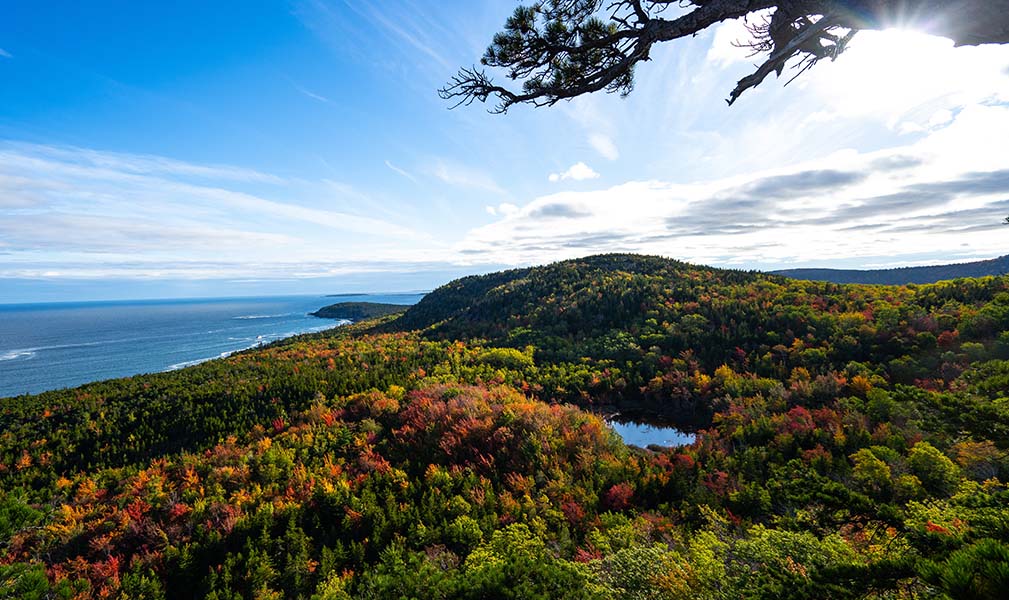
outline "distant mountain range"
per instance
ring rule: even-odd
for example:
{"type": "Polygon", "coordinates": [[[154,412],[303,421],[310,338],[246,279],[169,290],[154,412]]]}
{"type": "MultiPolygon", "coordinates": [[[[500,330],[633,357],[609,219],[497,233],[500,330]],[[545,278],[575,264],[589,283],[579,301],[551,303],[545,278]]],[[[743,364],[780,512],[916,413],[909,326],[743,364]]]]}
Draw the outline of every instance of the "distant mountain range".
{"type": "Polygon", "coordinates": [[[885,285],[924,284],[959,278],[1009,274],[1009,255],[981,261],[954,264],[871,270],[849,270],[804,268],[773,271],[770,273],[796,279],[826,281],[837,283],[881,284],[885,285]]]}

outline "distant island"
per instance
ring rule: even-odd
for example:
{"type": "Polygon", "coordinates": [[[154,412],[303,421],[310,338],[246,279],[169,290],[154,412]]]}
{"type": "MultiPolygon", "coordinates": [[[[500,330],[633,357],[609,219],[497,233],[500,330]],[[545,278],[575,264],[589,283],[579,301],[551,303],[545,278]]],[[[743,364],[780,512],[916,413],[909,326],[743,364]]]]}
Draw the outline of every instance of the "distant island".
{"type": "Polygon", "coordinates": [[[773,271],[770,273],[796,279],[822,281],[838,283],[874,284],[889,285],[926,284],[949,280],[971,277],[995,276],[1009,274],[1009,255],[987,260],[955,264],[870,270],[852,270],[803,268],[773,271]]]}
{"type": "Polygon", "coordinates": [[[344,319],[356,321],[382,317],[403,312],[409,307],[405,305],[367,302],[341,302],[324,307],[310,314],[317,317],[331,319],[344,319]]]}

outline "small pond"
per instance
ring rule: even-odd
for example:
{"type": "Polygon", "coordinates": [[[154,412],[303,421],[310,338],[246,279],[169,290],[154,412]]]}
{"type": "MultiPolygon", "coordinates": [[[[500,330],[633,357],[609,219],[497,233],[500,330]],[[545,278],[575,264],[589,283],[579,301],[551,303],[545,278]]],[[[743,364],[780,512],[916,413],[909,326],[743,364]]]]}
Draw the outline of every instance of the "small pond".
{"type": "Polygon", "coordinates": [[[650,415],[627,413],[606,416],[606,420],[626,444],[646,448],[650,445],[669,447],[688,445],[694,442],[696,435],[677,428],[650,415]]]}

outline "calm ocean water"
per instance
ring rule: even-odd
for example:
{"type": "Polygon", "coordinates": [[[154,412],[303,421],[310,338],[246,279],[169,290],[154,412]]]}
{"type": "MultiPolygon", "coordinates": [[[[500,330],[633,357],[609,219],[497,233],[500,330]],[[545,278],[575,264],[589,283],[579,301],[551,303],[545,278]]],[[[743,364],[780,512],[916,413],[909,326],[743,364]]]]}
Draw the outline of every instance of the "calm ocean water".
{"type": "Polygon", "coordinates": [[[423,294],[374,294],[333,297],[314,296],[41,304],[0,305],[0,397],[71,387],[94,381],[181,368],[300,333],[316,332],[338,326],[341,322],[313,317],[309,313],[329,304],[346,301],[367,301],[409,305],[418,302],[423,294]]]}

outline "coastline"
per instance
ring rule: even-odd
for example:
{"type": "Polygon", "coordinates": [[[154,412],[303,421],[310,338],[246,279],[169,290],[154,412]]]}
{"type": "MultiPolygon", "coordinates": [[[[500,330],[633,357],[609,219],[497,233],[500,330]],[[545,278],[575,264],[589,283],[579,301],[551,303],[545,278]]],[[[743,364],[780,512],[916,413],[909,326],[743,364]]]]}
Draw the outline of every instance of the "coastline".
{"type": "MultiPolygon", "coordinates": [[[[341,326],[349,321],[318,318],[309,314],[328,304],[322,295],[230,299],[138,301],[132,302],[63,303],[56,305],[4,306],[0,327],[0,398],[39,394],[96,382],[145,374],[169,372],[227,357],[297,335],[316,333],[341,326]]],[[[404,296],[360,295],[351,299],[403,302],[404,296]]]]}

